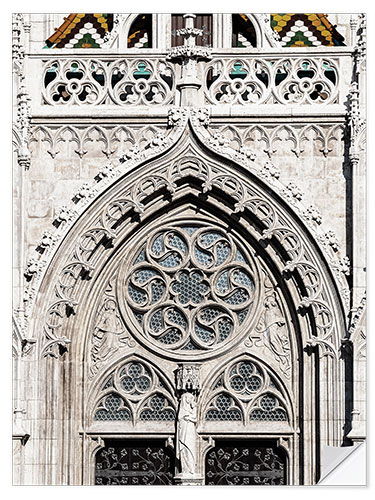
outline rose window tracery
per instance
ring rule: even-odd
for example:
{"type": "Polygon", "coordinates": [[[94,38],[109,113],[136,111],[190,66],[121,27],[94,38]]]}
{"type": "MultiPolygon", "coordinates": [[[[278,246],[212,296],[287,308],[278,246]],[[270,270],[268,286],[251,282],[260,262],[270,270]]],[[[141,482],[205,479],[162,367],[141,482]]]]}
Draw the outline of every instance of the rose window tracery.
{"type": "Polygon", "coordinates": [[[253,260],[235,238],[223,229],[202,224],[196,225],[180,223],[154,232],[141,243],[120,279],[119,289],[126,307],[126,313],[135,319],[134,323],[141,332],[141,336],[153,345],[169,350],[187,352],[191,350],[209,351],[227,344],[238,335],[240,326],[248,319],[252,317],[253,304],[258,292],[257,287],[256,268],[253,260]]]}

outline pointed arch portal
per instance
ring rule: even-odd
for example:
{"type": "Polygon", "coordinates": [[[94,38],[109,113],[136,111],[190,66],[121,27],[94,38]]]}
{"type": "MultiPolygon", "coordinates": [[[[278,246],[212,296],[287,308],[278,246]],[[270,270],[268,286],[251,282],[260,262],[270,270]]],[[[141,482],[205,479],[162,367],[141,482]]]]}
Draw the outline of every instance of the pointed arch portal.
{"type": "Polygon", "coordinates": [[[237,477],[233,484],[310,484],[317,481],[321,444],[339,445],[345,418],[344,395],[338,392],[332,401],[330,387],[343,377],[343,362],[338,355],[344,324],[343,307],[334,273],[310,229],[272,186],[241,164],[212,148],[190,118],[176,128],[164,146],[148,157],[131,162],[83,210],[62,239],[50,261],[39,287],[40,314],[33,327],[40,340],[40,376],[51,383],[39,418],[62,421],[60,428],[49,427],[43,442],[44,454],[56,447],[60,450],[56,466],[56,476],[69,477],[72,484],[172,484],[175,479],[175,424],[178,408],[177,371],[181,365],[198,367],[200,381],[197,393],[197,477],[208,484],[226,484],[237,477]],[[269,461],[273,475],[258,464],[269,461]],[[232,465],[241,456],[239,472],[232,465]],[[117,458],[108,466],[111,454],[117,458]],[[224,467],[228,474],[218,474],[224,467]]]}

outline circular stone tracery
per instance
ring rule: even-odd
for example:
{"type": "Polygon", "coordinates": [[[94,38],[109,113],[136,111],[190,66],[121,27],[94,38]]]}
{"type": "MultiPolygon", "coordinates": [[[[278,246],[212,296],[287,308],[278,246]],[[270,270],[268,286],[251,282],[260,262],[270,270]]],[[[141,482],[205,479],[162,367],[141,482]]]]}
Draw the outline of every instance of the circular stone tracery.
{"type": "Polygon", "coordinates": [[[222,229],[201,224],[192,225],[180,224],[155,231],[140,244],[129,264],[125,264],[120,273],[119,286],[120,303],[127,315],[137,320],[132,322],[141,336],[149,345],[166,351],[187,354],[192,351],[211,352],[224,346],[230,346],[238,337],[253,316],[253,306],[258,294],[258,282],[256,266],[254,262],[232,236],[222,229]]]}

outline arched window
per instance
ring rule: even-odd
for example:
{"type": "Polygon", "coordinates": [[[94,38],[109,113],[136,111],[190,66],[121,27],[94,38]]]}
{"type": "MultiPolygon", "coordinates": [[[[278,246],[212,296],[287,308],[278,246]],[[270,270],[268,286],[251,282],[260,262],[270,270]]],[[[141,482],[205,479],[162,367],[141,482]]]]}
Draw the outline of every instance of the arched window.
{"type": "Polygon", "coordinates": [[[133,22],[129,30],[127,44],[128,48],[152,48],[152,14],[139,14],[133,22]]]}
{"type": "MultiPolygon", "coordinates": [[[[203,35],[196,38],[196,45],[205,46],[212,46],[212,14],[196,14],[196,18],[194,20],[194,27],[203,30],[203,35]]],[[[176,36],[175,31],[181,29],[185,27],[185,20],[182,14],[172,14],[171,18],[172,32],[171,46],[179,46],[184,44],[184,38],[181,36],[176,36]]]]}
{"type": "Polygon", "coordinates": [[[257,46],[256,42],[256,35],[254,27],[252,23],[249,19],[245,14],[232,14],[232,47],[244,48],[255,47],[257,46]]]}

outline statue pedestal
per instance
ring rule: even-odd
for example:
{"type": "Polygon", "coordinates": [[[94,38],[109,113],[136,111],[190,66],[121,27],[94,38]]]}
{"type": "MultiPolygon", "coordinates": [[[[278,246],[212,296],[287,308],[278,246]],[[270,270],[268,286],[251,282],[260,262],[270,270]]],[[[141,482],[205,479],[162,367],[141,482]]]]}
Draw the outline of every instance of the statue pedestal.
{"type": "Polygon", "coordinates": [[[204,477],[196,474],[177,474],[174,478],[175,483],[176,485],[187,486],[185,485],[199,486],[204,485],[204,477]]]}

